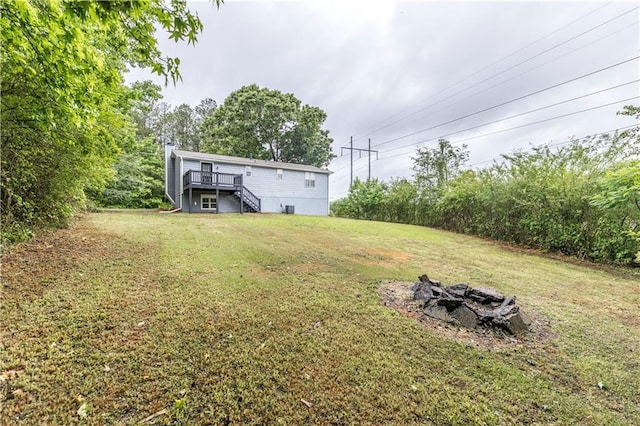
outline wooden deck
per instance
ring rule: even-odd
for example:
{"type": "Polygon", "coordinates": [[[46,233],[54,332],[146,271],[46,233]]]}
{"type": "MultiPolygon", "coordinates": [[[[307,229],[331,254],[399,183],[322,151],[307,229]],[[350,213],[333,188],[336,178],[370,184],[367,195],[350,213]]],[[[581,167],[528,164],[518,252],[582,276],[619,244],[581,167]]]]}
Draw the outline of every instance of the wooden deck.
{"type": "Polygon", "coordinates": [[[215,172],[206,172],[190,170],[183,175],[183,185],[184,189],[212,189],[235,190],[240,190],[243,185],[243,178],[242,174],[231,174],[215,172]]]}
{"type": "Polygon", "coordinates": [[[261,212],[261,200],[247,188],[243,184],[243,174],[231,174],[216,172],[207,172],[192,170],[188,170],[183,177],[183,188],[189,192],[189,209],[192,202],[192,191],[195,189],[215,190],[219,199],[219,190],[230,191],[240,200],[240,212],[243,213],[246,206],[248,211],[261,212]]]}

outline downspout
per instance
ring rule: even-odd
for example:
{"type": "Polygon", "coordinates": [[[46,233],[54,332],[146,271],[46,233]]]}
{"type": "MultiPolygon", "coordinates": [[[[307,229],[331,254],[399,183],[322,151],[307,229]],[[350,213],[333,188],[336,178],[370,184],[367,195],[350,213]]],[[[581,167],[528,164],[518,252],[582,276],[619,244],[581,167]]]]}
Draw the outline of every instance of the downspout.
{"type": "Polygon", "coordinates": [[[180,205],[179,207],[182,211],[183,205],[183,195],[184,191],[183,184],[183,158],[184,157],[180,156],[180,175],[179,173],[180,179],[179,178],[180,186],[180,205]]]}
{"type": "Polygon", "coordinates": [[[327,214],[325,215],[329,216],[330,214],[330,209],[329,192],[330,174],[331,173],[327,174],[326,173],[327,179],[327,190],[326,194],[327,204],[327,214]]]}
{"type": "MultiPolygon", "coordinates": [[[[165,180],[165,196],[170,200],[171,204],[175,207],[175,201],[172,196],[168,193],[169,173],[169,169],[168,165],[171,160],[171,153],[173,149],[168,148],[168,144],[164,146],[165,180]],[[166,151],[169,149],[169,153],[166,151]]],[[[173,178],[175,181],[175,171],[173,178]]]]}

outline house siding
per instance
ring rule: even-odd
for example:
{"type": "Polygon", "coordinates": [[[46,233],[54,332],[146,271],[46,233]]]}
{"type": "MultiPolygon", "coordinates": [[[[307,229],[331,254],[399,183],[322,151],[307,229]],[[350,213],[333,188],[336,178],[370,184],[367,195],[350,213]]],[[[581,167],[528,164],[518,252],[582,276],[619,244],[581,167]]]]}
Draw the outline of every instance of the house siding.
{"type": "MultiPolygon", "coordinates": [[[[215,190],[206,190],[192,189],[192,200],[190,205],[189,202],[189,190],[185,191],[182,196],[183,208],[183,212],[199,213],[203,212],[210,213],[216,211],[208,210],[202,210],[201,205],[201,195],[205,194],[214,195],[216,194],[215,190]]],[[[218,213],[231,213],[240,211],[240,204],[238,199],[229,191],[220,191],[217,203],[218,213]]]]}
{"type": "MultiPolygon", "coordinates": [[[[251,176],[246,176],[244,164],[234,164],[221,161],[201,160],[177,156],[173,159],[173,166],[167,160],[167,167],[173,167],[175,179],[173,180],[175,207],[182,207],[182,212],[201,212],[200,203],[200,196],[204,190],[193,189],[191,204],[189,204],[189,191],[182,188],[183,182],[183,174],[190,170],[201,170],[201,162],[213,162],[213,171],[222,173],[235,174],[242,174],[244,186],[261,200],[261,211],[267,213],[283,213],[287,205],[294,206],[295,214],[328,216],[329,212],[328,194],[329,190],[329,174],[324,172],[314,172],[315,186],[310,188],[305,186],[305,170],[290,170],[283,167],[282,179],[278,179],[277,162],[271,167],[253,163],[251,176]]],[[[218,209],[219,213],[232,212],[240,212],[240,201],[230,191],[220,191],[218,202],[218,209]]],[[[216,193],[211,190],[206,190],[205,193],[216,193]]],[[[170,183],[168,190],[172,190],[170,183]]]]}
{"type": "Polygon", "coordinates": [[[277,169],[262,167],[256,165],[252,166],[251,176],[246,176],[244,165],[227,164],[218,162],[214,166],[218,172],[237,174],[243,174],[244,186],[261,199],[261,212],[282,213],[286,205],[293,205],[296,214],[315,215],[328,215],[328,181],[329,175],[324,173],[315,173],[315,188],[305,188],[305,172],[296,170],[283,170],[283,180],[277,180],[277,169]]]}

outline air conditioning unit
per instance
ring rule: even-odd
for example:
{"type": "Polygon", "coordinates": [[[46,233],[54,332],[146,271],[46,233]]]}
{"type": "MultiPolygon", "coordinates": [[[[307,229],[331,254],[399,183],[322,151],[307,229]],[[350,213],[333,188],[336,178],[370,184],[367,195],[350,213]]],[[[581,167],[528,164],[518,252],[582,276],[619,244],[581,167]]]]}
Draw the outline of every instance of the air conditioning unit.
{"type": "Polygon", "coordinates": [[[285,213],[288,214],[294,214],[295,212],[295,206],[291,205],[286,205],[285,208],[285,213]]]}

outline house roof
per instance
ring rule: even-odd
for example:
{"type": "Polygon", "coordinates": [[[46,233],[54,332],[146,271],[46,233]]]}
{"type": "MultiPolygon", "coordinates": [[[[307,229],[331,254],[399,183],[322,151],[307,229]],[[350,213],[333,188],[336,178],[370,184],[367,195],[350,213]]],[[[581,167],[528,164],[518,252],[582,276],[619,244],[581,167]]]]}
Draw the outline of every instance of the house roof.
{"type": "Polygon", "coordinates": [[[230,156],[216,154],[212,154],[174,149],[172,153],[172,157],[181,157],[189,159],[209,161],[228,164],[251,166],[256,166],[270,168],[302,171],[329,174],[334,173],[328,170],[309,165],[289,163],[265,160],[230,156]]]}

